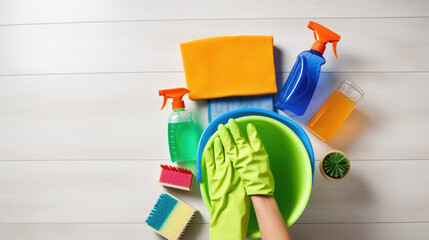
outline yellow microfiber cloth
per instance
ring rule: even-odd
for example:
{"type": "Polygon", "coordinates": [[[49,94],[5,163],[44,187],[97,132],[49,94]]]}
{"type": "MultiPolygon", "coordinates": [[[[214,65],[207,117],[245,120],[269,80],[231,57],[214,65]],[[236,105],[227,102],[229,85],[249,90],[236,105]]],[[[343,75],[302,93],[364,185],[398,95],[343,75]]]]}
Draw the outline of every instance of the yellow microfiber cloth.
{"type": "Polygon", "coordinates": [[[197,40],[180,44],[187,86],[190,91],[189,96],[190,100],[209,99],[234,96],[250,96],[276,93],[277,92],[273,54],[273,36],[226,36],[224,37],[216,37],[197,40]]]}

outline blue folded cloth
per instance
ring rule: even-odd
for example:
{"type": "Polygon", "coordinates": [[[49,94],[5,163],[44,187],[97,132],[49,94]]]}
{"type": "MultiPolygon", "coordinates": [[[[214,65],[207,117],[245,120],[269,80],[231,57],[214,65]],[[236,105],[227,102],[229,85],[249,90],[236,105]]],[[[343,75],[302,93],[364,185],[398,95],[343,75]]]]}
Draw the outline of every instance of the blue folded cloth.
{"type": "Polygon", "coordinates": [[[258,96],[234,97],[227,97],[223,98],[211,99],[207,100],[208,112],[208,119],[209,123],[221,115],[227,112],[238,109],[245,108],[257,108],[266,110],[271,111],[275,111],[274,104],[274,94],[258,96]]]}

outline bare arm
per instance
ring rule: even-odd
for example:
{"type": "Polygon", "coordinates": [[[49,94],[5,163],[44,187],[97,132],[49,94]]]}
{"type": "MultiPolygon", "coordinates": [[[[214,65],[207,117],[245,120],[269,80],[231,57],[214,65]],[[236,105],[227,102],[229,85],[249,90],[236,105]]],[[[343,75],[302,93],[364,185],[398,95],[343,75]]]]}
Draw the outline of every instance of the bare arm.
{"type": "Polygon", "coordinates": [[[282,217],[275,199],[273,196],[263,195],[253,195],[249,197],[251,197],[257,218],[262,240],[293,240],[282,217]]]}

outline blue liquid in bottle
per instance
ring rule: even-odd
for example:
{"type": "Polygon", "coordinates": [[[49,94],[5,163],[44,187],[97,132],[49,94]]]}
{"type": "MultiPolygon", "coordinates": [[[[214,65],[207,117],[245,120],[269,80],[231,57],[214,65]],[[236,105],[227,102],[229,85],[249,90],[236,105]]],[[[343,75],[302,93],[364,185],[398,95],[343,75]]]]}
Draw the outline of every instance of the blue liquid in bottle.
{"type": "Polygon", "coordinates": [[[302,116],[304,113],[314,93],[320,74],[321,66],[326,62],[322,54],[315,50],[309,50],[301,53],[298,57],[278,98],[275,105],[279,109],[292,116],[302,116]]]}

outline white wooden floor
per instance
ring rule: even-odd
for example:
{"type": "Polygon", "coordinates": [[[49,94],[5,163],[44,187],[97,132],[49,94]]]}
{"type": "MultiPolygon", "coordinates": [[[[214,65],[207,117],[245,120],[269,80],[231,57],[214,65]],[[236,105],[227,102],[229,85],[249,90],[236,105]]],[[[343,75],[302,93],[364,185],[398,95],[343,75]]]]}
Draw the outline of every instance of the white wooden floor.
{"type": "MultiPolygon", "coordinates": [[[[348,79],[360,85],[367,92],[364,99],[328,146],[310,135],[318,161],[327,150],[335,148],[345,151],[352,160],[352,169],[347,179],[338,183],[328,182],[316,171],[313,191],[307,209],[291,230],[294,239],[371,239],[429,239],[429,60],[429,0],[363,0],[357,1],[279,0],[199,1],[153,0],[81,0],[67,1],[45,0],[0,0],[0,239],[12,240],[160,239],[143,224],[157,197],[163,190],[155,181],[159,164],[169,162],[166,125],[170,111],[159,111],[162,99],[157,94],[158,89],[185,86],[179,43],[212,36],[250,34],[273,35],[276,48],[276,70],[280,78],[285,79],[298,54],[312,45],[314,35],[305,27],[310,19],[329,27],[342,36],[338,46],[338,60],[334,59],[330,45],[325,52],[327,64],[323,66],[321,80],[309,110],[305,116],[296,120],[302,124],[325,100],[338,81],[348,79]]],[[[202,212],[186,232],[185,239],[208,239],[209,216],[196,188],[192,193],[172,192],[202,212]]],[[[188,109],[196,113],[206,121],[206,104],[187,101],[188,109]]]]}

